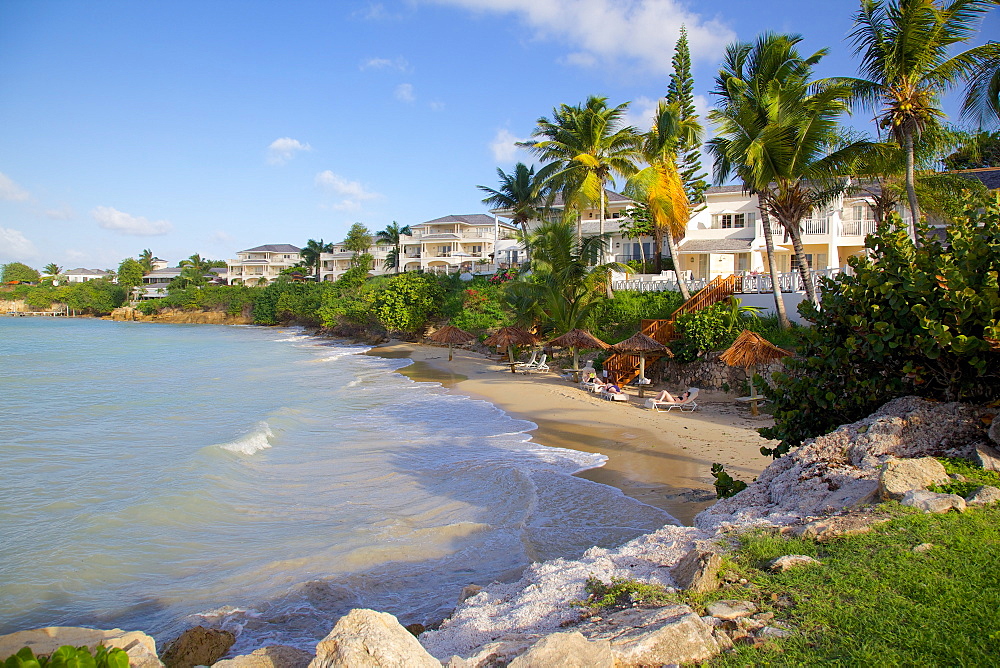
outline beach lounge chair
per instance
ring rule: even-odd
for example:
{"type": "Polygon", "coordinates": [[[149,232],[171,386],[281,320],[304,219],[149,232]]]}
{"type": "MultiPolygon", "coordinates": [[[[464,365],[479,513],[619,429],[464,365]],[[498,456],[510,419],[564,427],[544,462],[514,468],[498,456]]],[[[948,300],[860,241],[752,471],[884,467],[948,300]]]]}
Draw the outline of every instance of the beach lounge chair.
{"type": "Polygon", "coordinates": [[[602,398],[612,401],[628,401],[628,395],[623,392],[614,393],[602,391],[600,394],[602,398]]]}
{"type": "Polygon", "coordinates": [[[525,368],[534,368],[537,364],[536,357],[537,359],[538,349],[533,350],[530,358],[527,362],[520,362],[516,363],[516,367],[525,368]]]}
{"type": "Polygon", "coordinates": [[[652,398],[646,400],[645,406],[658,412],[661,410],[669,411],[676,408],[682,411],[694,411],[698,408],[696,400],[700,390],[693,387],[688,389],[689,396],[682,401],[676,402],[665,402],[657,401],[652,398]]]}
{"type": "Polygon", "coordinates": [[[537,366],[536,364],[535,370],[542,371],[548,371],[550,367],[546,364],[547,354],[543,354],[538,361],[537,366]]]}

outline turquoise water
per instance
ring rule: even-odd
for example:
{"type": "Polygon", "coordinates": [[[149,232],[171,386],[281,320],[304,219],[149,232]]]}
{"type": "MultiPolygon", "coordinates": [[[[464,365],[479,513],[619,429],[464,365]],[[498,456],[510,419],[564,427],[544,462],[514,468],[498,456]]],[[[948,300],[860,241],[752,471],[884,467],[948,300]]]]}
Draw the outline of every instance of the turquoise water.
{"type": "Polygon", "coordinates": [[[513,577],[532,560],[579,555],[592,545],[613,546],[672,521],[669,516],[607,487],[570,475],[602,464],[602,456],[534,444],[527,433],[535,425],[512,418],[489,403],[452,394],[434,383],[415,383],[395,371],[410,362],[364,355],[364,347],[311,338],[294,329],[107,322],[87,319],[0,318],[0,633],[52,624],[143,629],[162,641],[198,622],[237,631],[237,652],[275,643],[312,647],[350,607],[370,607],[394,613],[405,623],[433,621],[447,615],[463,585],[513,577]]]}

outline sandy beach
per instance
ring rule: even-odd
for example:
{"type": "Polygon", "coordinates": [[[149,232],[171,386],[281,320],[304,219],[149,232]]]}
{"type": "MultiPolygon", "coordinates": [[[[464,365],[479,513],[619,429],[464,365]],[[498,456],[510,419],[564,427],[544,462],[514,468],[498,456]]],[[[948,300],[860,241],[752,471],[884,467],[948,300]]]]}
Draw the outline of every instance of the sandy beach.
{"type": "MultiPolygon", "coordinates": [[[[772,461],[759,453],[760,446],[770,444],[754,430],[772,424],[768,416],[752,417],[746,407],[736,405],[733,396],[716,392],[701,392],[698,412],[657,412],[644,408],[635,387],[626,388],[630,402],[608,402],[553,373],[511,374],[509,367],[477,353],[455,348],[453,361],[448,361],[448,348],[394,341],[371,349],[370,354],[388,357],[408,357],[415,363],[400,372],[415,380],[439,382],[454,391],[484,399],[516,416],[535,423],[539,428],[531,434],[534,441],[547,445],[603,454],[609,458],[605,466],[578,474],[582,477],[619,488],[629,496],[666,511],[685,524],[690,524],[695,515],[715,501],[711,464],[720,461],[733,476],[750,482],[772,461]]],[[[671,392],[682,388],[666,385],[671,392]]]]}

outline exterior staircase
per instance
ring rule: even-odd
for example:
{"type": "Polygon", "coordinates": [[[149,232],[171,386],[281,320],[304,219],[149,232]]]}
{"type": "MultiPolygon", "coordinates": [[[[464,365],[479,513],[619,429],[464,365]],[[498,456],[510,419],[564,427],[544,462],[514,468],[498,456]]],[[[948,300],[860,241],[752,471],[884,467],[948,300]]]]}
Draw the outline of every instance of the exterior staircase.
{"type": "MultiPolygon", "coordinates": [[[[717,277],[711,281],[700,291],[683,304],[666,319],[650,319],[641,321],[641,332],[660,343],[666,345],[680,336],[676,331],[676,321],[679,316],[705,309],[728,298],[740,291],[741,276],[731,275],[726,277],[717,277]]],[[[617,379],[620,385],[627,384],[638,377],[640,369],[640,355],[631,353],[614,353],[605,360],[603,365],[609,376],[617,379]]],[[[664,355],[655,353],[645,354],[647,368],[664,355]]]]}

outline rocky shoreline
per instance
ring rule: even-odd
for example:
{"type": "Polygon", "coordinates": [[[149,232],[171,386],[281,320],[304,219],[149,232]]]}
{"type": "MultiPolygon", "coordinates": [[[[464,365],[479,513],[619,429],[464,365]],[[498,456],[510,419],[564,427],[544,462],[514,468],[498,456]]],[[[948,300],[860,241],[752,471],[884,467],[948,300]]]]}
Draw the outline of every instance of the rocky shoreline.
{"type": "MultiPolygon", "coordinates": [[[[887,519],[874,504],[892,499],[926,512],[964,511],[966,506],[1000,502],[1000,488],[980,487],[966,497],[929,491],[925,488],[952,480],[934,456],[961,457],[978,461],[985,469],[1000,470],[1000,419],[985,427],[995,410],[907,397],[890,402],[868,417],[811,440],[771,464],[746,490],[699,513],[693,527],[668,526],[611,550],[592,547],[578,560],[559,559],[531,565],[517,582],[468,589],[453,614],[436,630],[406,629],[390,614],[357,608],[339,619],[313,654],[288,647],[272,647],[220,661],[234,639],[226,630],[192,629],[157,656],[154,640],[143,633],[66,628],[30,630],[0,637],[0,661],[27,644],[39,655],[64,644],[121,647],[128,652],[131,666],[145,668],[214,665],[224,668],[325,668],[337,666],[448,666],[452,668],[508,666],[645,666],[704,661],[736,643],[757,643],[796,632],[738,597],[741,585],[720,569],[729,534],[755,527],[821,539],[866,531],[887,519]],[[729,589],[733,597],[708,605],[703,616],[687,605],[637,605],[605,614],[570,604],[587,598],[586,583],[592,577],[604,582],[623,579],[661,585],[669,591],[729,589]]],[[[802,555],[786,555],[771,565],[775,569],[822,567],[802,555]]]]}

